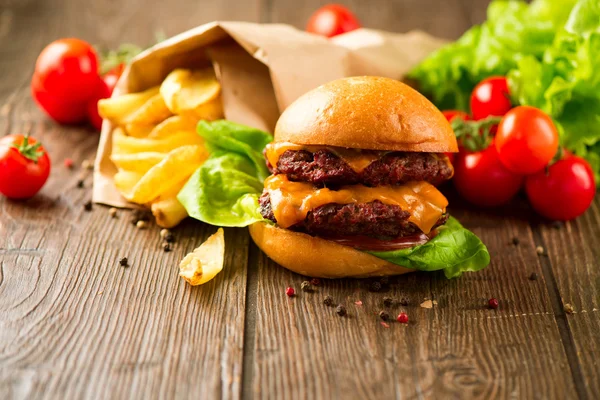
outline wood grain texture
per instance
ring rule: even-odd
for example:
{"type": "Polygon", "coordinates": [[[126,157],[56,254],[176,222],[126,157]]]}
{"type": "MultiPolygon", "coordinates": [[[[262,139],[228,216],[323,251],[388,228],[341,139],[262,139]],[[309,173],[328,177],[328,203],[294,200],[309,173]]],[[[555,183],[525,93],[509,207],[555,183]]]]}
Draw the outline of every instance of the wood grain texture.
{"type": "Polygon", "coordinates": [[[251,1],[233,6],[233,2],[208,2],[192,8],[187,1],[171,2],[58,1],[26,0],[21,2],[1,2],[0,14],[0,135],[29,131],[45,144],[54,162],[51,178],[39,196],[25,202],[13,202],[0,197],[0,398],[196,398],[201,397],[240,398],[241,386],[248,234],[240,230],[226,229],[227,245],[236,250],[227,252],[225,271],[206,286],[192,288],[179,278],[177,266],[183,256],[201,243],[215,228],[189,221],[175,230],[177,241],[173,252],[164,253],[160,246],[159,227],[139,231],[129,222],[128,213],[123,211],[117,220],[110,218],[105,207],[95,206],[91,212],[84,212],[83,205],[90,197],[91,175],[86,174],[86,189],[75,188],[81,169],[69,171],[62,164],[66,157],[72,158],[77,166],[85,159],[93,159],[99,136],[86,127],[61,127],[46,119],[34,105],[29,94],[29,82],[37,54],[50,40],[65,36],[78,36],[110,47],[125,42],[148,44],[154,40],[154,33],[161,27],[169,35],[210,20],[229,18],[257,20],[259,6],[251,1]],[[130,268],[119,267],[118,262],[123,255],[130,259],[130,268]]]}
{"type": "Polygon", "coordinates": [[[573,355],[577,377],[580,381],[580,396],[592,399],[600,397],[600,247],[597,242],[600,237],[600,199],[597,195],[591,208],[581,217],[564,225],[536,224],[536,232],[547,252],[560,302],[558,316],[568,325],[564,341],[572,341],[574,347],[573,355]],[[573,315],[564,311],[565,305],[571,305],[574,310],[573,315]]]}
{"type": "Polygon", "coordinates": [[[506,218],[504,211],[494,214],[453,209],[454,213],[488,245],[493,258],[491,267],[476,274],[466,274],[460,279],[447,281],[441,273],[415,273],[392,279],[389,289],[382,293],[370,293],[367,282],[358,280],[323,281],[314,293],[299,292],[300,284],[304,278],[281,269],[271,262],[259,262],[257,299],[277,307],[257,308],[254,389],[257,398],[279,397],[285,393],[293,398],[442,398],[507,398],[515,393],[524,398],[570,398],[575,390],[568,363],[543,279],[531,281],[527,278],[533,271],[542,274],[532,231],[522,216],[506,218]],[[388,328],[381,325],[378,312],[386,309],[393,318],[401,311],[407,312],[410,320],[408,326],[391,321],[388,328]],[[342,319],[322,303],[324,295],[331,295],[335,301],[347,307],[349,316],[342,319]],[[382,307],[383,296],[409,300],[409,306],[382,307]],[[301,294],[291,300],[285,297],[284,290],[290,284],[301,294]],[[487,302],[492,296],[500,300],[500,309],[487,309],[487,302]],[[427,299],[438,303],[431,308],[419,306],[427,299]],[[516,236],[522,243],[516,247],[510,240],[516,236]]]}

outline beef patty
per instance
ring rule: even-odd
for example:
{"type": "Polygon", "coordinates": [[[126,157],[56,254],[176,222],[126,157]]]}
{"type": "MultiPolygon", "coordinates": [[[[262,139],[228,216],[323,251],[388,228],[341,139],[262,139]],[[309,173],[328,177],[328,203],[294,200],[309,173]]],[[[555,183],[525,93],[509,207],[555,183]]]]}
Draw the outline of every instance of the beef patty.
{"type": "Polygon", "coordinates": [[[362,184],[366,186],[373,187],[384,185],[397,185],[411,181],[426,181],[434,185],[438,185],[451,178],[453,173],[452,168],[446,160],[431,153],[401,152],[394,152],[388,153],[368,166],[361,172],[354,171],[346,162],[330,151],[323,149],[314,153],[304,150],[287,150],[280,157],[275,168],[269,165],[272,173],[277,174],[286,174],[290,180],[313,183],[318,186],[362,184]]]}
{"type": "MultiPolygon", "coordinates": [[[[412,236],[423,232],[416,225],[408,221],[410,213],[403,210],[397,205],[387,205],[377,200],[369,203],[357,204],[338,204],[332,203],[321,206],[309,212],[305,220],[289,228],[289,229],[323,237],[364,236],[387,240],[402,237],[412,236]]],[[[272,210],[269,193],[265,191],[259,199],[261,215],[266,219],[277,222],[272,210]]],[[[449,216],[445,214],[440,217],[435,226],[443,225],[449,216]]]]}

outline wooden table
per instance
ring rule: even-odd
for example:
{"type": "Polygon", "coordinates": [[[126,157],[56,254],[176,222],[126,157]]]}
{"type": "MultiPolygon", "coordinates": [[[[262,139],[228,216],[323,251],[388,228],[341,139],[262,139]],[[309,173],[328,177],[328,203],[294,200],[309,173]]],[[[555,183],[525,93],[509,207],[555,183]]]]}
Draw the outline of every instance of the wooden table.
{"type": "MultiPolygon", "coordinates": [[[[90,198],[91,175],[86,177],[84,190],[75,186],[82,168],[71,171],[62,166],[66,156],[80,162],[94,157],[99,135],[85,127],[61,127],[44,117],[30,99],[29,82],[38,52],[53,39],[73,35],[107,47],[126,42],[150,45],[156,30],[171,35],[213,19],[290,22],[300,27],[321,1],[294,2],[281,0],[221,1],[0,0],[0,134],[29,131],[44,142],[54,162],[52,176],[40,195],[23,203],[0,198],[0,398],[345,398],[600,398],[600,198],[583,217],[558,227],[538,220],[522,199],[503,209],[492,211],[469,210],[455,197],[451,212],[483,239],[492,254],[492,265],[484,271],[448,281],[439,273],[416,273],[393,279],[386,293],[371,293],[363,280],[323,281],[316,291],[288,299],[284,293],[286,286],[299,287],[304,278],[274,265],[251,242],[245,229],[226,229],[227,253],[225,270],[215,279],[202,287],[189,287],[177,274],[178,261],[216,229],[190,220],[175,230],[177,242],[173,253],[163,253],[157,227],[141,231],[130,224],[127,212],[112,220],[105,207],[97,206],[87,213],[82,205],[90,198]],[[391,314],[406,311],[411,323],[382,326],[377,315],[384,295],[408,300],[409,305],[392,307],[391,314]],[[326,294],[348,307],[349,317],[341,318],[321,302],[326,294]],[[500,299],[497,311],[485,308],[489,297],[500,299]],[[132,267],[120,268],[118,259],[127,255],[132,267]],[[420,306],[426,299],[438,302],[431,309],[420,306]],[[566,303],[573,306],[575,313],[563,312],[566,303]],[[535,246],[542,246],[547,253],[538,256],[535,246]],[[527,279],[535,271],[538,280],[527,279]]],[[[485,17],[485,1],[448,0],[360,1],[348,2],[367,26],[395,31],[420,28],[439,36],[454,38],[485,17]]]]}

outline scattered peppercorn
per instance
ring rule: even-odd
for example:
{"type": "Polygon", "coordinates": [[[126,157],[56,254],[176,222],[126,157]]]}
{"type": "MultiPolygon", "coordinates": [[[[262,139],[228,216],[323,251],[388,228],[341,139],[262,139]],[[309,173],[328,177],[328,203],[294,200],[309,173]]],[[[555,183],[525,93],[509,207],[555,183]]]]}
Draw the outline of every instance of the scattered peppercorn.
{"type": "Polygon", "coordinates": [[[382,287],[382,285],[380,282],[376,281],[369,283],[369,291],[373,292],[377,292],[381,291],[382,287]]]}
{"type": "Polygon", "coordinates": [[[544,248],[541,246],[537,246],[536,249],[536,253],[539,255],[544,255],[544,248]]]}
{"type": "Polygon", "coordinates": [[[403,306],[407,306],[411,303],[410,302],[407,297],[406,299],[405,297],[400,300],[400,304],[403,306]]]}
{"type": "Polygon", "coordinates": [[[82,167],[83,169],[92,170],[93,168],[93,164],[89,159],[88,161],[87,159],[82,162],[82,167]]]}
{"type": "Polygon", "coordinates": [[[90,211],[92,210],[92,203],[91,201],[87,201],[84,205],[84,210],[89,212],[90,211]]]}
{"type": "Polygon", "coordinates": [[[77,182],[77,188],[84,188],[84,181],[83,179],[79,179],[77,182]]]}
{"type": "Polygon", "coordinates": [[[403,312],[398,315],[397,320],[400,323],[407,324],[409,320],[409,319],[406,313],[403,312]]]}
{"type": "Polygon", "coordinates": [[[538,279],[538,274],[534,272],[529,276],[529,280],[530,280],[534,281],[538,279]]]}
{"type": "Polygon", "coordinates": [[[305,292],[310,292],[311,290],[311,286],[309,281],[303,281],[301,284],[301,290],[305,292]]]}
{"type": "Polygon", "coordinates": [[[64,161],[64,166],[69,169],[72,169],[73,167],[73,160],[69,158],[65,158],[64,161]]]}
{"type": "Polygon", "coordinates": [[[143,220],[140,220],[136,222],[136,227],[139,229],[146,229],[147,227],[147,222],[143,220]]]}
{"type": "Polygon", "coordinates": [[[311,284],[315,286],[319,286],[321,282],[319,278],[312,278],[310,281],[311,284]]]}
{"type": "Polygon", "coordinates": [[[338,305],[335,310],[338,315],[342,317],[346,315],[347,313],[346,308],[342,305],[338,305]]]}
{"type": "Polygon", "coordinates": [[[567,304],[564,305],[564,311],[569,314],[573,314],[575,312],[573,307],[572,305],[567,303],[567,304]]]}
{"type": "Polygon", "coordinates": [[[380,311],[378,315],[379,315],[380,319],[384,321],[388,321],[389,319],[389,314],[385,311],[380,311]]]}
{"type": "Polygon", "coordinates": [[[389,307],[392,306],[394,301],[393,300],[391,297],[384,297],[383,300],[383,304],[385,307],[389,307]]]}
{"type": "Polygon", "coordinates": [[[170,252],[172,249],[172,247],[170,243],[165,242],[164,244],[163,242],[163,248],[164,252],[170,252]]]}
{"type": "Polygon", "coordinates": [[[108,212],[109,214],[112,218],[116,218],[117,216],[117,209],[113,207],[111,208],[110,208],[108,212]]]}
{"type": "Polygon", "coordinates": [[[174,243],[175,241],[175,236],[170,232],[168,232],[164,239],[167,243],[174,243]]]}
{"type": "Polygon", "coordinates": [[[493,309],[497,309],[499,305],[499,304],[498,300],[494,298],[490,298],[488,302],[488,304],[489,308],[493,309]]]}
{"type": "Polygon", "coordinates": [[[136,222],[141,220],[146,222],[150,221],[150,213],[146,210],[138,209],[134,209],[132,212],[132,218],[135,219],[135,224],[136,222]]]}
{"type": "Polygon", "coordinates": [[[334,304],[333,298],[331,296],[327,295],[323,300],[323,304],[327,306],[333,306],[334,304]]]}
{"type": "Polygon", "coordinates": [[[558,230],[562,228],[563,224],[561,221],[554,221],[552,224],[552,226],[553,228],[558,230]]]}
{"type": "Polygon", "coordinates": [[[285,293],[288,297],[293,297],[295,295],[295,291],[294,288],[290,287],[287,287],[285,293]]]}
{"type": "Polygon", "coordinates": [[[520,241],[518,237],[513,237],[512,240],[512,244],[516,246],[519,245],[520,241]]]}
{"type": "Polygon", "coordinates": [[[160,237],[163,239],[165,239],[165,238],[170,231],[167,229],[161,229],[160,233],[160,237]]]}
{"type": "Polygon", "coordinates": [[[120,266],[127,267],[128,265],[128,261],[127,257],[124,257],[119,260],[119,262],[120,266]]]}

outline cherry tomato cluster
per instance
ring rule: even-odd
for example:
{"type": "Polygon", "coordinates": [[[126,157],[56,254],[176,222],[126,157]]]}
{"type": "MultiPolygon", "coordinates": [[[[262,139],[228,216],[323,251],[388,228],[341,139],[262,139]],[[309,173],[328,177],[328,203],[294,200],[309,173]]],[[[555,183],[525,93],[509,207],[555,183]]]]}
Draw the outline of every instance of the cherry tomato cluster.
{"type": "Polygon", "coordinates": [[[455,169],[454,184],[458,192],[471,203],[486,207],[499,206],[511,200],[523,187],[532,206],[540,215],[553,220],[570,220],[582,214],[592,203],[596,190],[592,169],[585,160],[559,148],[559,138],[557,129],[549,116],[537,108],[526,106],[512,106],[506,77],[491,77],[478,84],[471,94],[471,116],[461,111],[451,110],[442,112],[453,125],[461,147],[459,153],[451,159],[455,169]],[[469,125],[472,129],[459,129],[469,125]]]}
{"type": "Polygon", "coordinates": [[[95,50],[90,44],[82,40],[73,38],[67,38],[54,41],[44,48],[38,57],[31,83],[31,89],[33,97],[42,110],[53,119],[62,124],[75,124],[89,121],[97,130],[101,128],[102,120],[98,113],[97,106],[98,99],[109,98],[123,69],[123,65],[119,65],[101,77],[99,73],[99,61],[95,50]]]}

